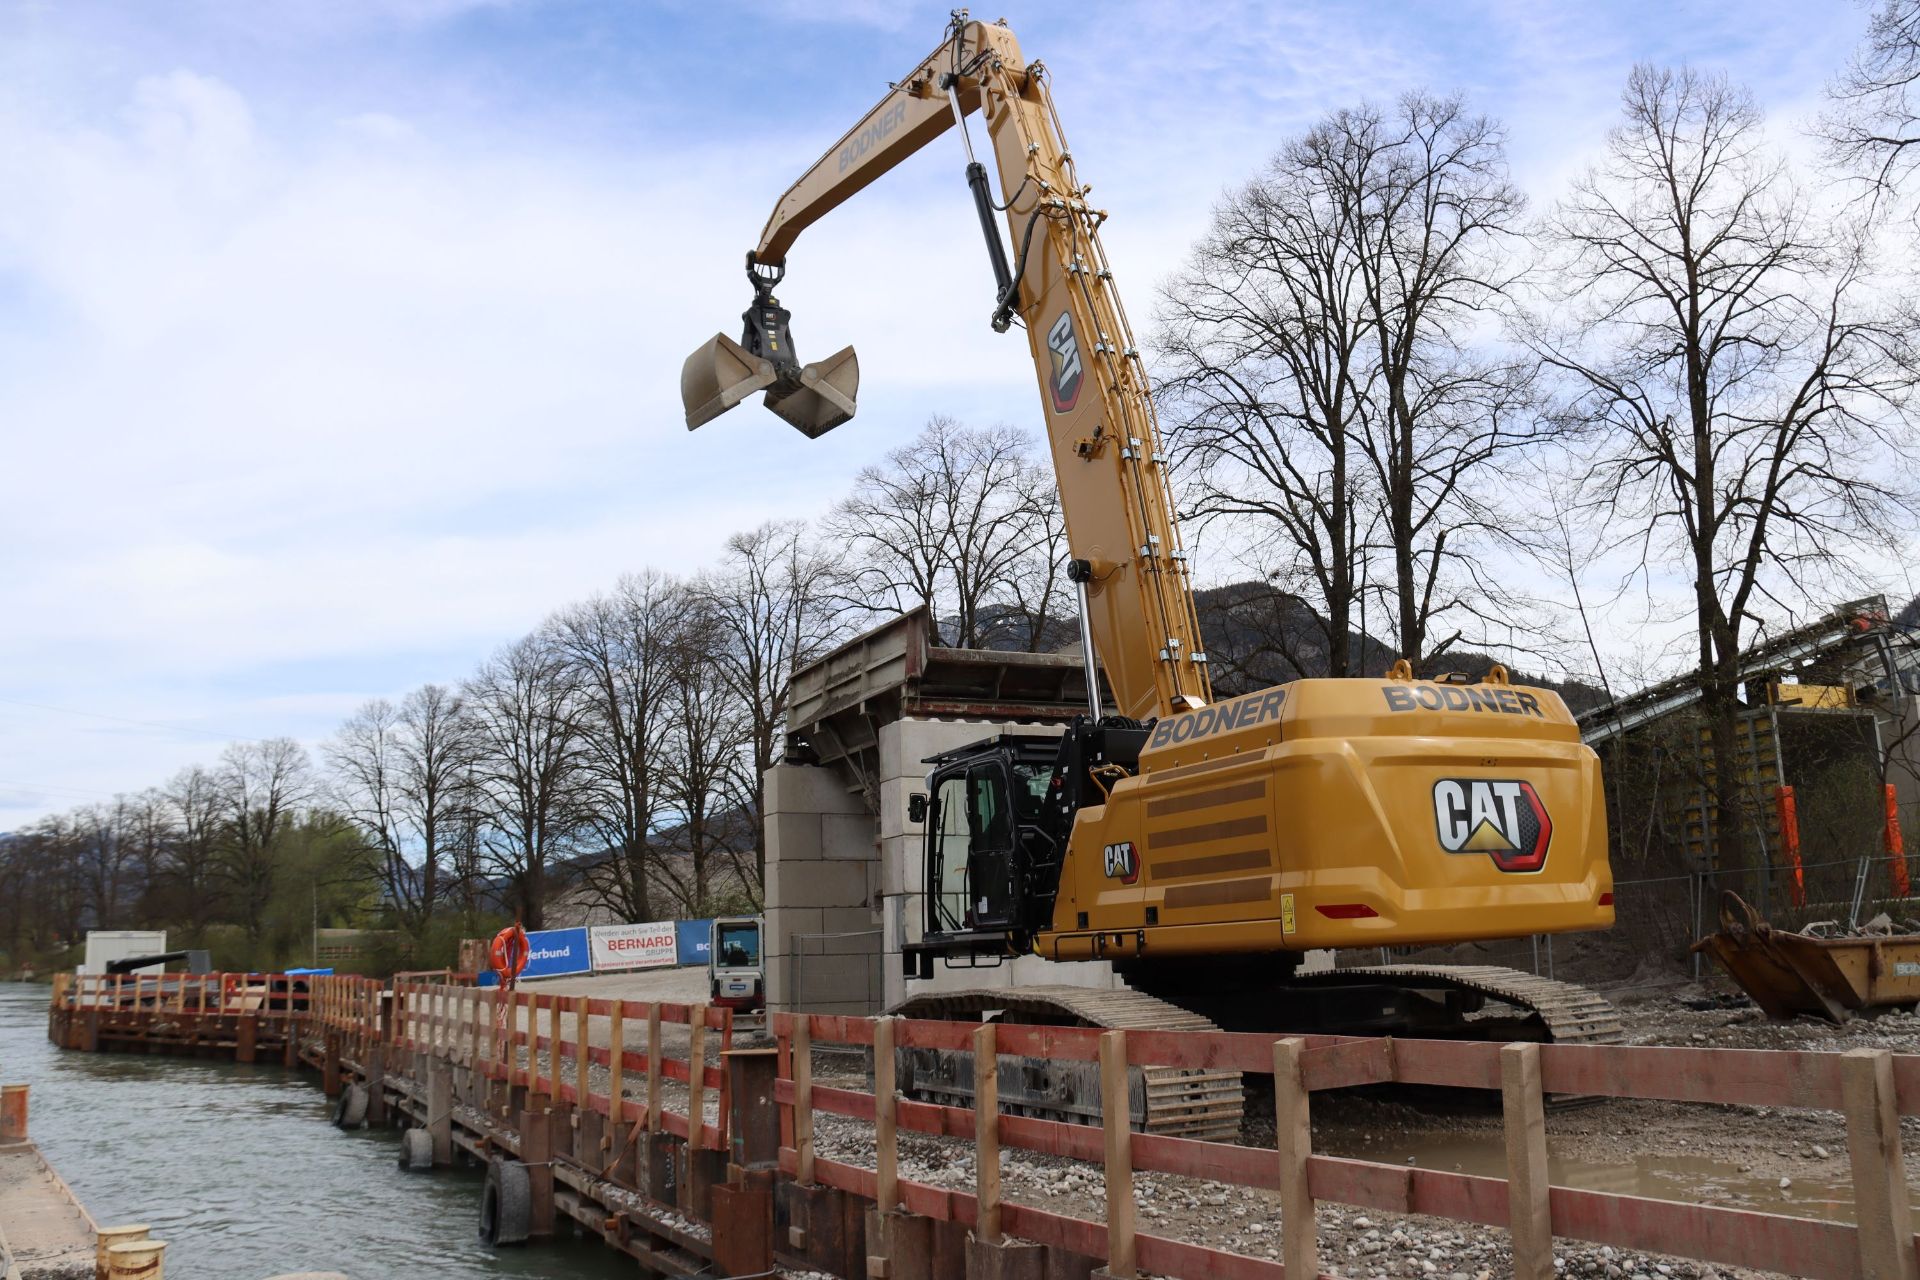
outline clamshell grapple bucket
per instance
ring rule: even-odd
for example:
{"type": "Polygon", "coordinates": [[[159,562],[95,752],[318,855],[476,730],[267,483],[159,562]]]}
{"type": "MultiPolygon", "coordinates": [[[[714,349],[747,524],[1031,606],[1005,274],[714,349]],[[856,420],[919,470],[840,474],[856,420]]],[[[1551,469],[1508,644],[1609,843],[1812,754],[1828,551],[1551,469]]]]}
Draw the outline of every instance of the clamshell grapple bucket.
{"type": "Polygon", "coordinates": [[[720,333],[694,351],[683,364],[681,391],[688,429],[697,429],[756,392],[765,391],[765,406],[810,438],[815,438],[854,417],[860,369],[854,349],[848,345],[824,361],[800,366],[795,356],[789,325],[790,313],[773,296],[772,289],[784,275],[784,267],[760,265],[749,253],[747,271],[755,291],[754,301],[743,315],[744,328],[740,343],[720,333]]]}
{"type": "Polygon", "coordinates": [[[858,362],[853,346],[846,346],[826,360],[804,366],[799,373],[796,385],[789,389],[779,384],[768,391],[764,401],[765,406],[810,438],[815,438],[853,418],[858,382],[858,362]]]}
{"type": "Polygon", "coordinates": [[[695,429],[730,409],[750,395],[773,385],[779,377],[771,361],[751,354],[725,334],[716,334],[712,340],[696,349],[683,364],[681,390],[688,428],[695,429]]]}

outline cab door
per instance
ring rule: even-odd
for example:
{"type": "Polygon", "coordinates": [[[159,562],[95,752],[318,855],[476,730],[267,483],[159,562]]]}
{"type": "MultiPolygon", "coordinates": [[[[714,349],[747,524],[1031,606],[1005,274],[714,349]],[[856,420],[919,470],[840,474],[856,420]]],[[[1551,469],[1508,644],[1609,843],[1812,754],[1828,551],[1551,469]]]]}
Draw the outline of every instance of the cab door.
{"type": "Polygon", "coordinates": [[[997,758],[960,766],[936,776],[929,820],[928,894],[930,931],[942,933],[996,931],[1010,927],[1013,919],[1013,858],[1016,830],[1005,763],[997,758]]]}

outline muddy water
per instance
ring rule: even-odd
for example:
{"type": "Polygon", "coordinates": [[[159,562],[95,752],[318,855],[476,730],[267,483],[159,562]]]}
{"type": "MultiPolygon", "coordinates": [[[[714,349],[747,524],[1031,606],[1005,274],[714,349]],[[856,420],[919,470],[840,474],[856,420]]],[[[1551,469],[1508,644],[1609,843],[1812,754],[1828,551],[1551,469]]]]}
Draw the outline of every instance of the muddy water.
{"type": "MultiPolygon", "coordinates": [[[[1617,1161],[1579,1160],[1554,1151],[1549,1138],[1550,1181],[1557,1186],[1667,1200],[1718,1205],[1800,1217],[1852,1222],[1854,1211],[1850,1181],[1794,1177],[1789,1188],[1780,1188],[1778,1178],[1744,1172],[1736,1165],[1703,1157],[1628,1154],[1617,1161]]],[[[1505,1179],[1506,1157],[1502,1138],[1493,1134],[1395,1132],[1391,1135],[1345,1135],[1320,1144],[1327,1154],[1505,1179]]]]}
{"type": "Polygon", "coordinates": [[[311,1072],[157,1057],[72,1053],[56,1050],[45,1040],[48,987],[0,982],[0,1080],[31,1084],[31,1134],[100,1223],[144,1222],[169,1243],[167,1273],[202,1280],[258,1280],[282,1272],[335,1269],[357,1280],[417,1274],[452,1280],[480,1277],[596,1280],[633,1274],[633,1263],[593,1240],[570,1240],[495,1252],[475,1237],[482,1176],[475,1169],[404,1175],[397,1169],[398,1137],[390,1130],[343,1133],[327,1124],[327,1105],[311,1072]]]}

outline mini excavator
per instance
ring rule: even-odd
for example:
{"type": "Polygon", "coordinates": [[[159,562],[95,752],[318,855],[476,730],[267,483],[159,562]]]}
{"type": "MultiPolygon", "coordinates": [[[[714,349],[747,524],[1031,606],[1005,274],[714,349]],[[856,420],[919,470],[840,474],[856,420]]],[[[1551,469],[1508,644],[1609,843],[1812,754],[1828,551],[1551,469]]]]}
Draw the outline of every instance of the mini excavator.
{"type": "MultiPolygon", "coordinates": [[[[1090,696],[1088,710],[1061,735],[1006,734],[936,757],[908,816],[925,827],[924,919],[904,953],[911,977],[1033,953],[1055,961],[1109,961],[1128,987],[1107,992],[1058,986],[917,994],[894,1010],[912,1017],[1131,1028],[1303,1031],[1594,1042],[1620,1038],[1618,1019],[1606,1000],[1575,986],[1496,966],[1384,964],[1305,974],[1298,963],[1308,949],[1386,949],[1605,928],[1614,921],[1599,763],[1555,691],[1513,685],[1499,666],[1480,678],[1417,679],[1403,661],[1382,678],[1307,679],[1215,702],[1149,388],[1098,232],[1107,215],[1092,205],[1055,110],[1044,65],[1024,59],[1012,30],[958,13],[942,42],[781,197],[746,263],[754,294],[739,343],[719,334],[685,362],[681,386],[690,429],[763,390],[767,407],[812,438],[854,416],[859,369],[851,346],[816,364],[800,364],[775,290],[799,232],[949,130],[957,129],[995,283],[991,327],[1026,330],[1068,532],[1090,696]],[[1003,199],[994,203],[987,166],[974,156],[966,118],[983,118],[1003,199]]],[[[1231,1137],[1241,1117],[1237,1074],[1137,1069],[1131,1104],[1135,1128],[1194,1137],[1231,1137]]],[[[1097,1123],[1097,1074],[1014,1068],[1002,1070],[1001,1100],[1030,1114],[1097,1123]]],[[[910,1050],[902,1086],[924,1098],[967,1105],[973,1076],[967,1054],[910,1050]]]]}

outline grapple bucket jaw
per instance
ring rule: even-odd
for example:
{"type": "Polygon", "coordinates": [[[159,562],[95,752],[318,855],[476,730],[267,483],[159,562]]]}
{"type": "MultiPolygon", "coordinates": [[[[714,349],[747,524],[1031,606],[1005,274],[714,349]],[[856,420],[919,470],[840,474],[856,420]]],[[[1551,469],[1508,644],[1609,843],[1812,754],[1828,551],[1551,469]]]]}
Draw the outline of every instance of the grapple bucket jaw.
{"type": "Polygon", "coordinates": [[[681,390],[688,429],[695,429],[730,409],[755,392],[772,386],[780,379],[772,361],[754,355],[724,334],[716,334],[713,339],[696,349],[683,364],[681,390]]]}
{"type": "Polygon", "coordinates": [[[765,403],[768,408],[810,438],[816,438],[852,418],[855,414],[859,372],[857,357],[853,347],[847,346],[825,360],[804,366],[799,372],[798,381],[785,381],[767,392],[765,403]]]}

